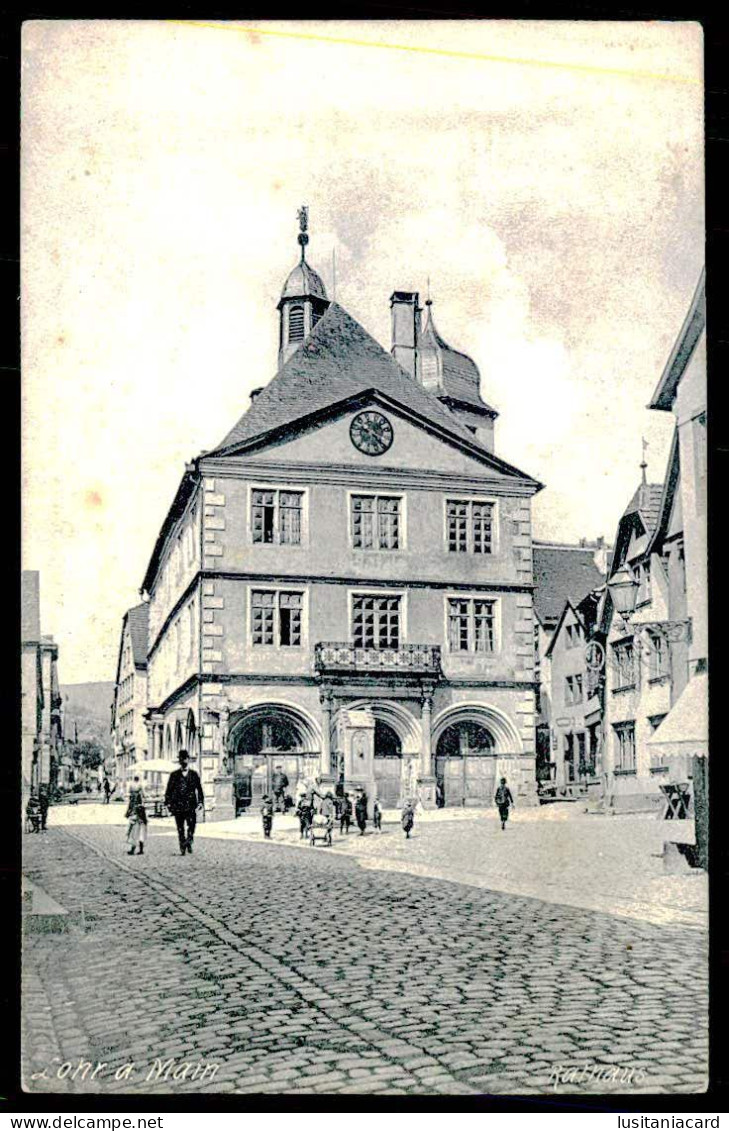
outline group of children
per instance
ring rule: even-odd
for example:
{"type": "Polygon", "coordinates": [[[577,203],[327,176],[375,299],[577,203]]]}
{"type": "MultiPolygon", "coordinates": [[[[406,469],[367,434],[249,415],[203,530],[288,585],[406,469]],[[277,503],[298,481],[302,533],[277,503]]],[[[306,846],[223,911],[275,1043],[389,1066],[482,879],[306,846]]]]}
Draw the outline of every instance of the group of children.
{"type": "MultiPolygon", "coordinates": [[[[295,811],[299,821],[300,839],[308,839],[315,814],[323,815],[331,828],[338,820],[340,834],[349,834],[353,816],[361,835],[365,835],[368,818],[368,800],[365,792],[360,790],[353,805],[349,794],[339,789],[335,798],[330,790],[322,795],[311,789],[301,794],[295,811]]],[[[272,830],[275,807],[274,798],[268,794],[262,798],[261,812],[264,838],[270,839],[272,830]]],[[[408,839],[414,825],[415,808],[408,799],[402,810],[401,823],[405,834],[408,839]]],[[[382,810],[379,802],[376,798],[372,807],[372,824],[375,831],[382,832],[382,810]]]]}

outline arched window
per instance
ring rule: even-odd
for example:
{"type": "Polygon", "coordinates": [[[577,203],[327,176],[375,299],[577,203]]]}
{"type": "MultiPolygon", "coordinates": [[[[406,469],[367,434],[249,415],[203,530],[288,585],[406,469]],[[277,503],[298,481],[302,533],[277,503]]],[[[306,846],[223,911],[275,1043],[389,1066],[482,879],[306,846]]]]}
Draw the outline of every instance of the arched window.
{"type": "Polygon", "coordinates": [[[288,337],[289,342],[303,341],[304,335],[304,309],[302,305],[293,305],[289,311],[289,321],[288,326],[289,330],[288,337]]]}

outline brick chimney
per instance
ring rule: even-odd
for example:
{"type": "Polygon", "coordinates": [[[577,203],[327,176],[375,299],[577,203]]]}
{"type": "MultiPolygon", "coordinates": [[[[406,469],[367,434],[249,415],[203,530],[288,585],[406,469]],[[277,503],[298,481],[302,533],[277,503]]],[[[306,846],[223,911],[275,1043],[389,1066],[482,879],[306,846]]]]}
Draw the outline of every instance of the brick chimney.
{"type": "Polygon", "coordinates": [[[391,352],[400,366],[414,378],[416,377],[418,343],[420,339],[420,323],[421,309],[419,305],[419,293],[395,291],[390,297],[392,337],[391,352]]]}

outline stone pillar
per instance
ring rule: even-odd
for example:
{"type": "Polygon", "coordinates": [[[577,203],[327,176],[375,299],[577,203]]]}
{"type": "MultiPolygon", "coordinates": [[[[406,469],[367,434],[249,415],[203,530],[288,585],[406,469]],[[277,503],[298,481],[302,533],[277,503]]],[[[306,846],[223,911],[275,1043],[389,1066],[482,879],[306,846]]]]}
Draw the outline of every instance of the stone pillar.
{"type": "Polygon", "coordinates": [[[321,692],[322,722],[322,737],[320,757],[319,776],[323,779],[332,777],[331,762],[331,725],[332,719],[333,697],[330,691],[326,690],[321,692]]]}
{"type": "Polygon", "coordinates": [[[424,808],[429,809],[435,808],[436,804],[435,789],[435,779],[432,769],[432,693],[426,691],[421,701],[421,740],[420,769],[418,785],[419,798],[424,808]]]}
{"type": "Polygon", "coordinates": [[[371,710],[366,708],[359,710],[339,711],[339,746],[344,755],[345,772],[345,780],[348,786],[353,788],[362,787],[367,794],[370,807],[376,795],[376,785],[374,775],[374,742],[375,720],[371,710]]]}
{"type": "Polygon", "coordinates": [[[213,781],[213,797],[210,809],[210,819],[214,821],[230,820],[234,818],[236,814],[234,790],[234,777],[230,769],[227,753],[228,736],[230,724],[230,708],[226,706],[221,709],[218,717],[217,734],[217,744],[218,766],[213,781]]]}
{"type": "Polygon", "coordinates": [[[145,723],[147,734],[147,749],[149,758],[155,758],[158,756],[155,748],[155,725],[150,718],[145,719],[145,723]]]}

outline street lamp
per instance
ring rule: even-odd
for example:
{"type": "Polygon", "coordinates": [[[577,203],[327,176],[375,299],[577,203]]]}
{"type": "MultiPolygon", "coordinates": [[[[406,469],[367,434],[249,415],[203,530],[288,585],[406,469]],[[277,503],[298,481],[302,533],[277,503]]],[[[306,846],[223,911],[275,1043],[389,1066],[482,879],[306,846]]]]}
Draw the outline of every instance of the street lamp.
{"type": "Polygon", "coordinates": [[[614,575],[608,583],[608,587],[613,605],[623,621],[626,625],[635,610],[638,590],[638,583],[630,569],[626,566],[622,566],[614,575]]]}

